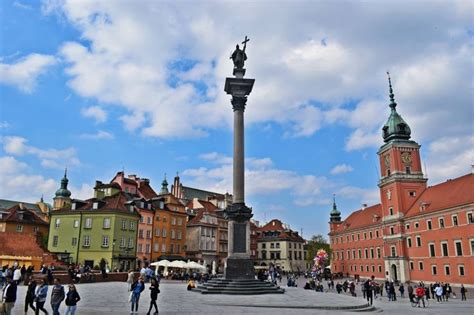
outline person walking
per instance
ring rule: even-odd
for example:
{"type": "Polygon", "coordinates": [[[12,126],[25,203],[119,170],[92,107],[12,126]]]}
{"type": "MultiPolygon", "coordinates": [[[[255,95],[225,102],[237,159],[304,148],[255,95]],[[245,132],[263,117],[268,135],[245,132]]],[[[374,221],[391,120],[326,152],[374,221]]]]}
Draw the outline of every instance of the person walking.
{"type": "Polygon", "coordinates": [[[366,281],[363,286],[365,290],[366,300],[367,298],[368,303],[370,303],[370,305],[373,305],[373,286],[370,280],[366,280],[366,281]]]}
{"type": "Polygon", "coordinates": [[[65,303],[66,305],[66,310],[65,315],[74,315],[76,311],[77,307],[77,302],[81,301],[80,300],[80,297],[76,289],[75,285],[71,283],[71,284],[68,285],[69,289],[66,295],[65,303]]]}
{"type": "Polygon", "coordinates": [[[463,284],[461,284],[460,292],[461,294],[461,300],[463,301],[467,300],[466,297],[466,293],[467,291],[463,284]]]}
{"type": "Polygon", "coordinates": [[[128,272],[127,281],[128,287],[128,291],[130,291],[133,289],[131,288],[133,283],[134,283],[134,272],[131,268],[128,272]]]}
{"type": "Polygon", "coordinates": [[[439,303],[443,302],[442,301],[443,291],[443,287],[440,285],[435,288],[435,292],[438,304],[439,303]]]}
{"type": "Polygon", "coordinates": [[[149,289],[151,290],[150,293],[150,299],[151,297],[149,309],[147,313],[147,315],[151,315],[150,314],[153,306],[155,309],[155,313],[153,314],[158,314],[157,299],[160,292],[159,285],[156,279],[155,278],[151,278],[151,281],[149,289]]]}
{"type": "Polygon", "coordinates": [[[22,274],[21,276],[21,269],[18,267],[14,270],[13,275],[13,281],[16,283],[17,287],[20,283],[22,274]]]}
{"type": "Polygon", "coordinates": [[[418,307],[420,307],[420,302],[424,303],[423,304],[423,308],[425,308],[425,302],[424,298],[425,292],[425,290],[421,285],[417,287],[415,291],[416,297],[418,300],[418,307]]]}
{"type": "Polygon", "coordinates": [[[30,306],[34,313],[36,310],[33,303],[34,303],[36,286],[37,286],[36,281],[32,279],[30,279],[28,285],[28,287],[25,298],[25,302],[24,311],[25,315],[27,314],[29,308],[30,306]]]}
{"type": "Polygon", "coordinates": [[[138,280],[133,283],[131,287],[131,314],[139,312],[138,311],[139,302],[141,291],[142,293],[145,287],[144,281],[144,278],[140,276],[138,280]]]}
{"type": "Polygon", "coordinates": [[[35,299],[36,305],[35,315],[39,315],[39,314],[40,309],[43,313],[48,314],[47,310],[43,308],[46,301],[48,289],[47,280],[47,278],[45,278],[41,280],[39,287],[38,284],[35,290],[35,299]]]}
{"type": "Polygon", "coordinates": [[[14,280],[10,277],[6,277],[6,284],[3,290],[2,294],[5,311],[5,315],[10,315],[12,314],[12,310],[15,304],[17,295],[17,285],[14,280]]]}
{"type": "Polygon", "coordinates": [[[53,315],[60,315],[59,310],[60,305],[62,301],[63,301],[65,297],[65,293],[64,288],[61,284],[59,279],[56,277],[53,281],[54,284],[52,290],[50,303],[53,311],[53,315]]]}
{"type": "Polygon", "coordinates": [[[399,289],[401,299],[402,298],[404,298],[404,295],[405,289],[403,284],[400,284],[399,289]]]}

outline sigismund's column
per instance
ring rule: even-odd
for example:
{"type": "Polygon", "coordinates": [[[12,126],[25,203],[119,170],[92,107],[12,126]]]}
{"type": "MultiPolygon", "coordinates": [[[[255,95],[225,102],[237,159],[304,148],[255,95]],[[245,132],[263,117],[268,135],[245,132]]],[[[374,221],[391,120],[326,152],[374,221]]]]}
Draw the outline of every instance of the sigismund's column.
{"type": "Polygon", "coordinates": [[[251,254],[250,249],[250,219],[253,215],[251,209],[245,205],[245,192],[244,173],[245,169],[244,140],[244,112],[248,96],[252,90],[255,79],[244,79],[245,71],[243,67],[247,57],[245,52],[246,44],[249,40],[246,36],[243,42],[243,50],[237,46],[231,57],[234,64],[233,77],[226,78],[224,91],[232,96],[231,102],[234,113],[234,141],[233,164],[233,204],[225,210],[226,217],[229,221],[228,228],[228,251],[227,266],[225,270],[225,279],[254,279],[255,275],[253,264],[250,258],[251,254]]]}

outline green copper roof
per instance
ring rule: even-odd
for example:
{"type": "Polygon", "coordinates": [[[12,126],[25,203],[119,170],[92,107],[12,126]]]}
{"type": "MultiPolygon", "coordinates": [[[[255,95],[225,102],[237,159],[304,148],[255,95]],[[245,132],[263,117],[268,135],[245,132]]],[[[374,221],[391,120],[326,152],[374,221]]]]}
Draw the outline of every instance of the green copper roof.
{"type": "Polygon", "coordinates": [[[335,200],[335,195],[333,195],[333,208],[331,212],[330,213],[330,220],[331,222],[336,221],[341,221],[341,213],[337,208],[335,200]]]}
{"type": "Polygon", "coordinates": [[[67,170],[66,168],[64,176],[61,181],[61,185],[59,189],[56,191],[55,196],[58,197],[63,197],[68,198],[71,196],[71,192],[67,189],[68,183],[67,174],[67,170]]]}
{"type": "Polygon", "coordinates": [[[384,142],[388,142],[392,140],[406,140],[410,139],[411,135],[411,131],[408,125],[398,113],[396,110],[397,105],[394,99],[394,95],[391,83],[391,81],[388,71],[387,73],[389,82],[390,102],[391,113],[387,121],[382,129],[384,142]]]}
{"type": "Polygon", "coordinates": [[[168,188],[168,183],[166,179],[166,173],[163,182],[162,180],[162,185],[160,193],[162,195],[167,194],[169,193],[168,188]]]}

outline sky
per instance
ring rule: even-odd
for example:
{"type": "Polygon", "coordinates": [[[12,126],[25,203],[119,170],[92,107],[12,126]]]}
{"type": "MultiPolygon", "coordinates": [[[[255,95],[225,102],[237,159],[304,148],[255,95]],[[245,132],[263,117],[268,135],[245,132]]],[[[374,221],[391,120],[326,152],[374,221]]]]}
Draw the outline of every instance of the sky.
{"type": "Polygon", "coordinates": [[[253,208],[254,218],[262,223],[278,218],[308,239],[315,234],[327,234],[333,195],[344,218],[363,204],[379,203],[377,149],[383,144],[381,128],[389,116],[388,85],[386,71],[390,71],[398,110],[412,130],[412,139],[420,143],[424,171],[431,185],[469,173],[474,160],[473,69],[473,1],[279,1],[120,1],[7,0],[0,3],[0,198],[36,202],[42,195],[50,203],[67,166],[72,198],[84,199],[92,197],[95,180],[108,181],[119,171],[149,179],[157,192],[166,173],[169,183],[178,171],[183,185],[219,192],[232,192],[232,107],[224,89],[225,78],[231,76],[233,64],[229,57],[235,46],[248,35],[246,77],[256,80],[245,111],[246,203],[253,208]]]}

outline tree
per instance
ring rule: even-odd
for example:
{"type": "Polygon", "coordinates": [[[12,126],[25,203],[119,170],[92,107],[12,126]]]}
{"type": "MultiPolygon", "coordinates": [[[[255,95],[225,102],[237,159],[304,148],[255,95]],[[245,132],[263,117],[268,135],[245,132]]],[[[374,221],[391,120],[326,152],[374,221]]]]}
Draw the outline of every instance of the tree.
{"type": "Polygon", "coordinates": [[[308,254],[307,256],[307,260],[311,265],[313,264],[313,260],[316,254],[319,249],[324,249],[328,254],[328,258],[327,265],[329,265],[330,264],[331,252],[330,246],[327,240],[323,235],[319,234],[315,235],[314,234],[308,242],[307,249],[308,254]]]}

